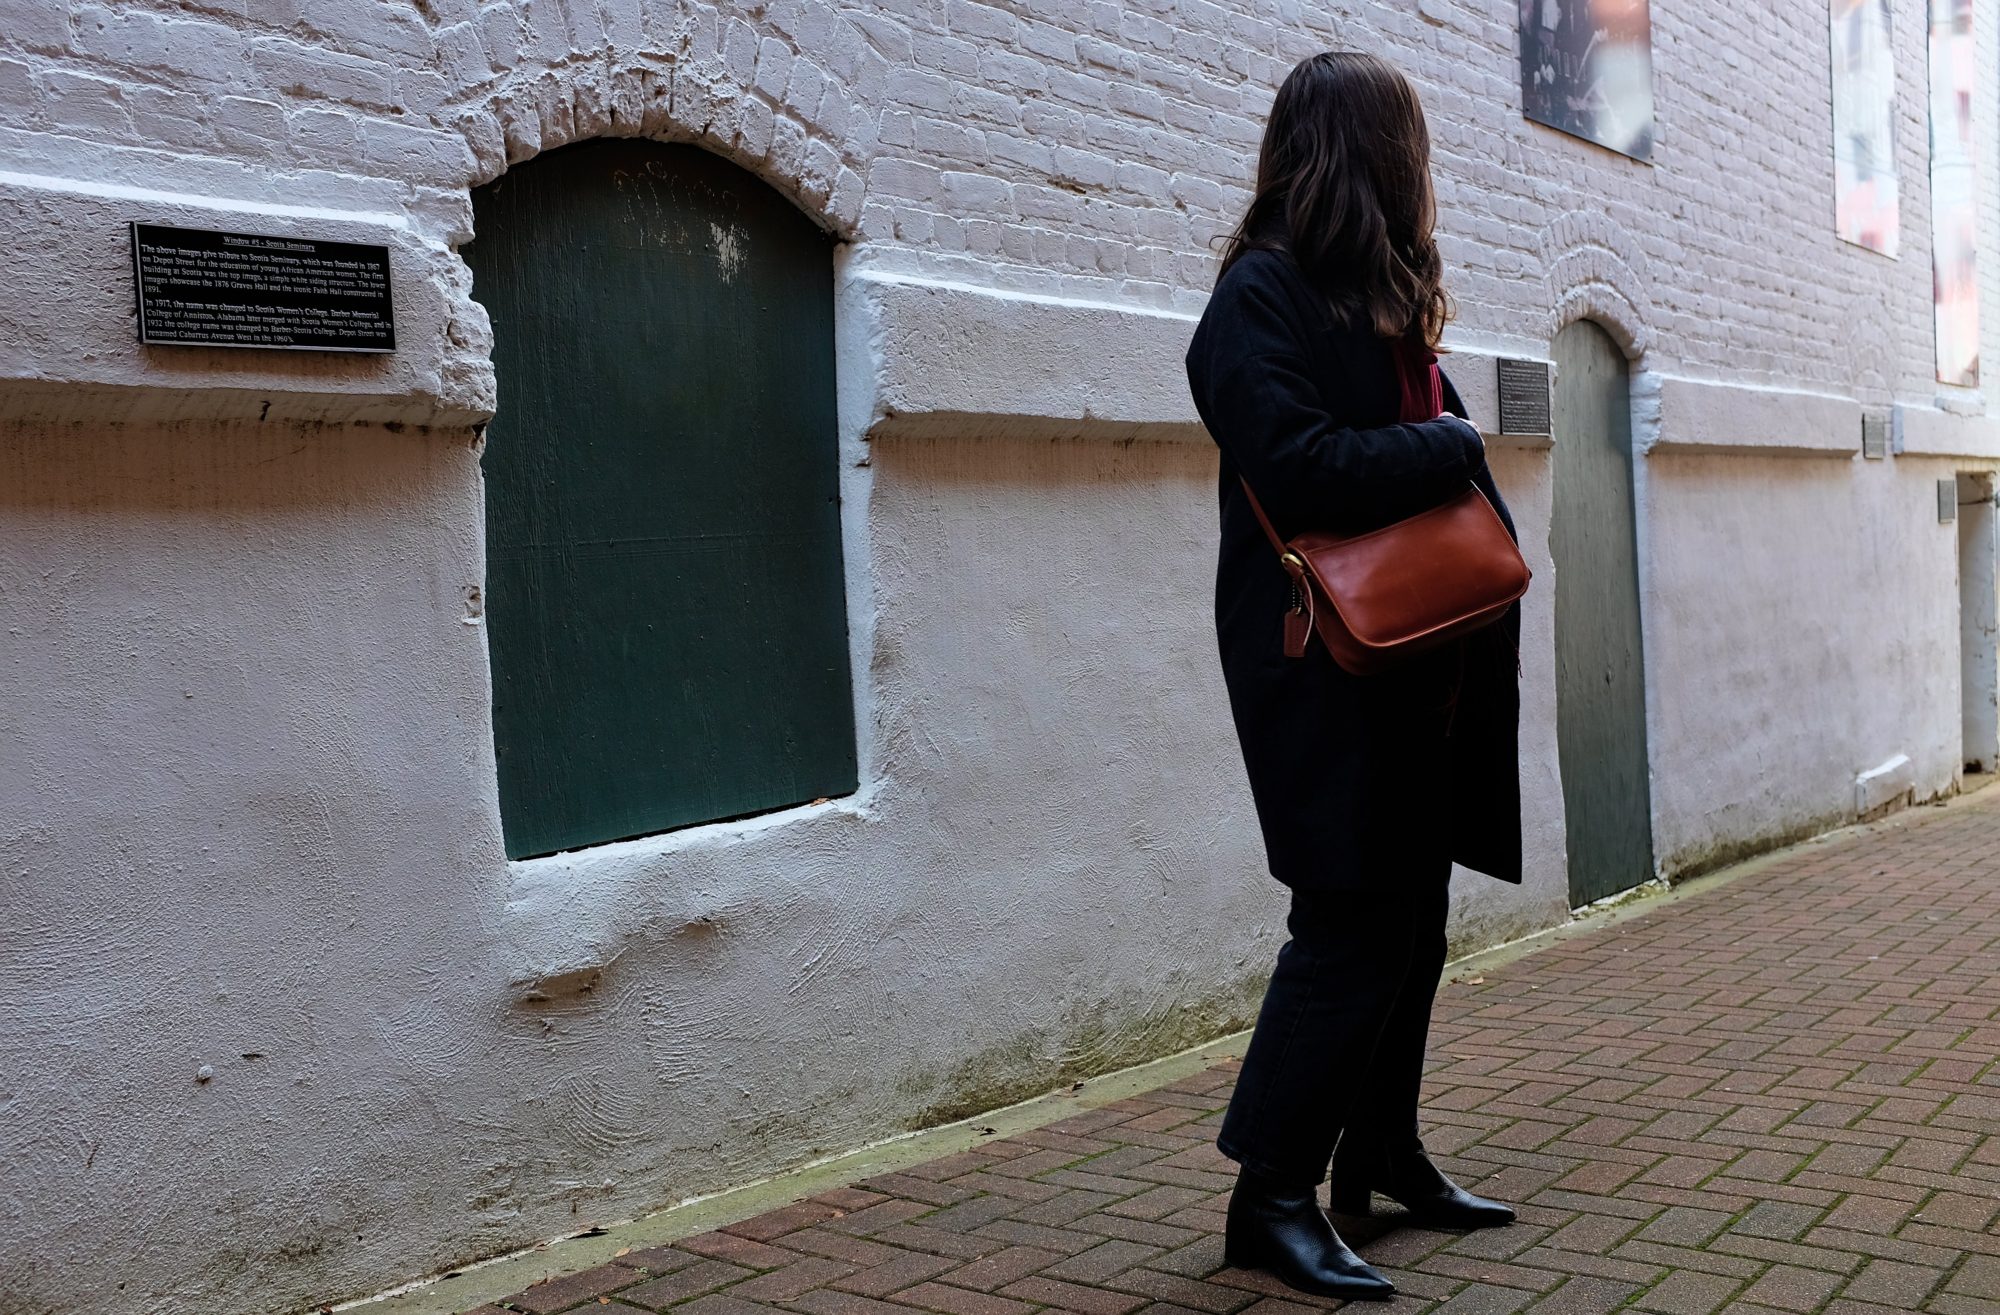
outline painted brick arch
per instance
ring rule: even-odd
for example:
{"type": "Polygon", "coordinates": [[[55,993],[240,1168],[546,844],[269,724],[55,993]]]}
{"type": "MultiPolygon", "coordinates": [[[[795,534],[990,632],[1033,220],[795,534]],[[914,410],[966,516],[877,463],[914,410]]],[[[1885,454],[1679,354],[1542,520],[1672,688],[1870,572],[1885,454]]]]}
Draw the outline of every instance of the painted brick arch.
{"type": "MultiPolygon", "coordinates": [[[[852,238],[858,228],[869,163],[874,156],[887,63],[855,24],[818,0],[749,8],[756,20],[689,5],[638,14],[634,5],[615,6],[625,24],[594,42],[543,55],[526,27],[485,24],[483,58],[510,66],[483,76],[463,65],[463,103],[453,107],[451,123],[465,139],[474,162],[467,186],[488,182],[509,166],[555,147],[596,136],[639,136],[700,145],[754,173],[839,237],[852,238]]],[[[475,33],[446,30],[437,34],[440,50],[475,39],[475,33]]]]}
{"type": "MultiPolygon", "coordinates": [[[[857,25],[820,0],[801,0],[751,8],[756,20],[687,4],[644,11],[632,0],[608,6],[603,32],[571,33],[569,47],[546,38],[535,26],[549,6],[532,0],[512,11],[521,21],[454,24],[435,31],[436,47],[460,85],[447,95],[451,123],[469,151],[451,239],[455,246],[471,238],[469,191],[543,152],[595,137],[639,137],[700,146],[736,164],[777,190],[837,238],[851,241],[859,232],[869,164],[875,157],[887,63],[857,25]]],[[[471,276],[460,260],[445,271],[452,307],[448,335],[459,353],[453,365],[490,412],[493,398],[490,319],[472,295],[471,276]]]]}
{"type": "Polygon", "coordinates": [[[1602,325],[1629,359],[1639,360],[1649,347],[1654,315],[1650,288],[1636,240],[1616,220],[1601,211],[1573,210],[1554,217],[1541,231],[1540,238],[1549,338],[1577,319],[1590,319],[1602,325]]]}

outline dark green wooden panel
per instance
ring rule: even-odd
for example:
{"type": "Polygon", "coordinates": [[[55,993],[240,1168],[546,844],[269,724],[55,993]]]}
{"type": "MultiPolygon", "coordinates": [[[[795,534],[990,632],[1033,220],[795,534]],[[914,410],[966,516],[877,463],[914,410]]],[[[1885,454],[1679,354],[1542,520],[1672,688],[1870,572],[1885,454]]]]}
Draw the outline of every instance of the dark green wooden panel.
{"type": "Polygon", "coordinates": [[[1577,907],[1637,885],[1653,877],[1653,863],[1628,372],[1625,358],[1601,327],[1580,321],[1565,328],[1553,344],[1557,375],[1553,395],[1554,499],[1551,544],[1556,576],[1555,615],[1558,670],[1558,736],[1567,826],[1570,892],[1577,907]]]}
{"type": "Polygon", "coordinates": [[[855,788],[856,767],[838,502],[830,240],[780,196],[735,166],[693,147],[608,139],[564,148],[524,164],[474,194],[476,237],[463,251],[494,325],[499,404],[485,450],[489,627],[501,811],[508,853],[516,858],[786,806],[855,788]]]}

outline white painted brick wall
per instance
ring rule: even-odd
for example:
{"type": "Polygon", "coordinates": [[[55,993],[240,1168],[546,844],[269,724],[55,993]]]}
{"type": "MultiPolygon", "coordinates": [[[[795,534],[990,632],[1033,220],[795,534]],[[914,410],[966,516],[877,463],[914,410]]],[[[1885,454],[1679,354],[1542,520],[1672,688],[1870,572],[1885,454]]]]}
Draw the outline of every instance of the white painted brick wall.
{"type": "MultiPolygon", "coordinates": [[[[1189,814],[1236,770],[1201,614],[1212,511],[1203,448],[1047,445],[1033,484],[980,436],[1196,436],[1174,358],[1214,271],[1210,242],[1243,207],[1264,107],[1292,61],[1332,44],[1383,49],[1416,73],[1432,111],[1450,273],[1468,343],[1540,353],[1563,308],[1595,310],[1646,355],[1638,411],[1721,414],[1754,441],[1791,415],[1829,432],[1854,420],[1851,402],[1795,404],[1765,383],[1910,406],[1903,429],[1938,456],[1885,463],[1707,456],[1685,444],[1640,468],[1662,485],[1648,615],[1662,853],[1769,835],[1851,793],[1851,771],[1903,750],[1949,782],[1951,552],[1925,501],[1963,435],[1933,408],[1923,5],[1898,0],[1904,257],[1892,262],[1833,240],[1824,0],[1677,0],[1657,7],[1659,151],[1642,166],[1520,119],[1512,0],[899,0],[842,8],[817,0],[718,5],[635,0],[0,0],[0,232],[61,233],[78,259],[43,259],[0,284],[0,377],[115,411],[121,388],[177,399],[153,419],[215,421],[213,389],[240,425],[36,435],[22,470],[78,469],[0,517],[1,545],[61,572],[20,571],[22,633],[69,635],[78,658],[22,672],[61,692],[160,660],[235,691],[251,649],[290,687],[364,678],[351,662],[320,668],[311,622],[374,637],[409,668],[357,734],[360,754],[453,764],[393,818],[364,821],[415,856],[386,876],[333,840],[271,850],[232,835],[242,872],[316,871],[327,889],[375,891],[425,943],[378,961],[344,941],[311,962],[311,987],[187,1012],[212,1035],[297,1037],[296,1073],[322,1073],[311,1018],[366,1019],[420,979],[437,987],[382,1034],[424,1039],[419,1061],[380,1049],[347,1088],[272,1081],[249,1105],[142,1102],[27,1050],[23,1144],[68,1157],[104,1117],[130,1172],[17,1171],[0,1212],[0,1249],[38,1266],[12,1289],[25,1311],[290,1309],[576,1226],[578,1200],[612,1217],[892,1131],[937,1105],[909,1075],[996,1054],[1091,1053],[1098,1040],[1026,1010],[1086,960],[1108,1017],[1171,976],[1177,1017],[1241,974],[1252,928],[1253,819],[1189,814]],[[540,150],[609,132],[699,141],[756,169],[853,242],[843,303],[875,303],[876,360],[843,371],[846,411],[895,413],[886,433],[971,442],[884,442],[883,501],[848,504],[865,733],[880,736],[882,794],[867,809],[546,865],[525,902],[501,859],[489,792],[484,669],[450,584],[478,582],[478,465],[463,437],[355,431],[302,445],[268,431],[315,414],[272,388],[280,376],[347,390],[342,418],[400,419],[411,396],[463,427],[491,404],[484,319],[448,246],[471,235],[467,190],[540,150]],[[137,204],[193,224],[243,215],[396,246],[407,349],[384,363],[136,351],[117,221],[137,204]],[[1104,746],[1176,744],[1160,780],[1079,813],[1078,844],[1049,845],[1045,796],[973,788],[1002,778],[1075,794],[1013,703],[965,706],[991,655],[962,636],[1031,630],[963,604],[950,535],[978,532],[1052,633],[1137,635],[1130,654],[1040,682],[1106,717],[1104,746]],[[1014,925],[1017,891],[1047,892],[1073,935],[1122,928],[1119,953],[1053,935],[968,952],[977,972],[897,1023],[842,1038],[856,1074],[759,1065],[824,1043],[823,1019],[897,1016],[868,983],[911,980],[907,910],[948,904],[979,925],[1014,925]],[[595,1087],[578,1087],[502,1015],[514,986],[602,942],[646,1001],[644,1025],[615,1004],[567,1016],[562,1045],[596,1057],[595,1087]],[[171,454],[239,452],[256,472],[190,479],[234,492],[228,513],[71,517],[49,510],[173,484],[171,454]],[[1175,901],[1132,908],[1094,866],[1138,819],[1177,862],[1175,901]],[[709,1050],[676,1053],[672,1084],[633,1037],[676,1008],[702,1018],[718,1000],[741,1022],[709,1050]],[[1068,572],[1102,525],[1179,600],[1068,572]],[[671,929],[709,908],[729,910],[739,958],[690,971],[671,929]],[[151,1147],[237,1147],[247,1117],[273,1130],[262,1161],[215,1155],[196,1194],[151,1147]],[[631,1131],[550,1158],[580,1090],[631,1131]],[[818,1015],[765,988],[805,961],[831,963],[818,1015]],[[87,391],[36,372],[123,353],[132,373],[87,391]],[[251,622],[228,606],[249,560],[284,584],[251,622]],[[995,846],[995,881],[950,890],[959,843],[995,846]],[[970,354],[954,328],[968,299],[1004,305],[970,354]],[[462,1136],[439,1134],[403,1097],[438,1092],[462,1136]],[[1193,927],[1203,942],[1165,973],[1151,956],[1193,927]],[[826,959],[826,910],[855,917],[844,947],[826,959]],[[1662,375],[1738,381],[1727,394],[1661,385],[1662,375]],[[947,279],[1047,295],[961,298],[947,279]],[[939,748],[940,707],[980,728],[939,748]],[[1718,592],[1717,528],[1739,548],[1718,592]],[[1155,704],[1173,707],[1173,739],[1154,738],[1155,704]],[[16,174],[85,180],[67,191],[16,174]]],[[[121,914],[103,980],[160,982],[152,945],[208,945],[182,862],[235,800],[187,789],[202,838],[128,843],[64,795],[62,844],[16,826],[31,922],[97,881],[121,914]]],[[[1511,934],[1563,912],[1547,593],[1530,608],[1526,780],[1541,905],[1485,904],[1477,934],[1511,934]]],[[[215,778],[315,808],[353,774],[315,740],[215,778]]],[[[122,1022],[98,1037],[154,1093],[187,1057],[180,1032],[122,1022]]],[[[61,776],[184,743],[144,688],[133,721],[61,776]]],[[[1546,462],[1503,453],[1523,525],[1547,526],[1546,462]]],[[[243,980],[270,947],[236,934],[201,980],[243,980]]],[[[2000,68],[2000,0],[1982,2],[1982,62],[2000,68]]],[[[1984,275],[2000,279],[2000,230],[1988,209],[1984,275]]],[[[2000,97],[1989,80],[1977,120],[1990,136],[2000,97]]]]}
{"type": "MultiPolygon", "coordinates": [[[[729,8],[654,0],[488,0],[8,0],[0,34],[0,165],[262,200],[289,199],[303,170],[339,192],[348,180],[380,180],[451,241],[465,237],[464,189],[541,148],[597,133],[638,131],[705,141],[775,179],[887,269],[1181,309],[1196,307],[1212,275],[1211,241],[1242,208],[1264,107],[1293,60],[1333,44],[1384,50],[1419,78],[1434,120],[1447,255],[1467,337],[1530,348],[1547,338],[1553,306],[1582,279],[1603,281],[1645,315],[1650,364],[1673,371],[1927,401],[1938,391],[1931,379],[1923,5],[1897,4],[1904,254],[1893,262],[1833,239],[1825,11],[1816,0],[1753,7],[1717,0],[1655,7],[1658,152],[1643,166],[1525,122],[1517,107],[1514,5],[1505,0],[1263,5],[1195,0],[1065,1],[896,0],[843,11],[814,0],[729,8]],[[1568,212],[1590,215],[1595,230],[1570,232],[1568,212]]],[[[1987,216],[1987,285],[2000,277],[2000,228],[1987,216]]],[[[1984,60],[1995,63],[1996,14],[1982,8],[1984,60]]]]}

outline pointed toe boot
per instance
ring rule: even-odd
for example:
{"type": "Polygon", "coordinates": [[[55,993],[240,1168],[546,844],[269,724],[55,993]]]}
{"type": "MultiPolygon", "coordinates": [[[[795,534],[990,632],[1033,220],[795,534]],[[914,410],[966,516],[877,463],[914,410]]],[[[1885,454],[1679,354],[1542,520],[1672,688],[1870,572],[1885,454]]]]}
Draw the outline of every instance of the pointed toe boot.
{"type": "Polygon", "coordinates": [[[1385,1166],[1378,1163],[1371,1171],[1357,1166],[1352,1159],[1344,1166],[1336,1155],[1331,1204],[1336,1213],[1365,1217],[1371,1210],[1371,1192],[1379,1192],[1402,1205],[1409,1213],[1409,1222],[1421,1227],[1458,1231],[1498,1227],[1514,1223],[1515,1211],[1507,1205],[1478,1196],[1457,1185],[1431,1162],[1420,1150],[1385,1166]]]}
{"type": "Polygon", "coordinates": [[[1279,1189],[1246,1172],[1240,1177],[1229,1204],[1224,1258],[1230,1266],[1267,1272],[1290,1287],[1304,1292],[1347,1300],[1386,1300],[1396,1293],[1390,1281],[1343,1244],[1316,1199],[1314,1190],[1279,1189]]]}

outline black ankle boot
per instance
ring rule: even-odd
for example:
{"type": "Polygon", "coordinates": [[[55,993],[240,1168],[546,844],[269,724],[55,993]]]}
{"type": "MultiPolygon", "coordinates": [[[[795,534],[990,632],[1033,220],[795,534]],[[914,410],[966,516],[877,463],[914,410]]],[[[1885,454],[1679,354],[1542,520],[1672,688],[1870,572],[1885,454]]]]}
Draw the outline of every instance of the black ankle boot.
{"type": "Polygon", "coordinates": [[[1294,1289],[1336,1298],[1386,1300],[1395,1294],[1392,1283],[1343,1244],[1316,1200],[1315,1191],[1276,1188],[1246,1170],[1240,1175],[1228,1207],[1224,1261],[1232,1267],[1267,1271],[1294,1289]]]}
{"type": "Polygon", "coordinates": [[[1474,1195],[1452,1181],[1420,1150],[1386,1164],[1378,1158],[1372,1164],[1353,1154],[1344,1161],[1337,1152],[1334,1162],[1331,1205],[1336,1213],[1366,1217],[1371,1210],[1371,1191],[1381,1192],[1409,1210],[1411,1224],[1446,1230],[1469,1230],[1503,1226],[1515,1222],[1515,1212],[1506,1205],[1474,1195]]]}

